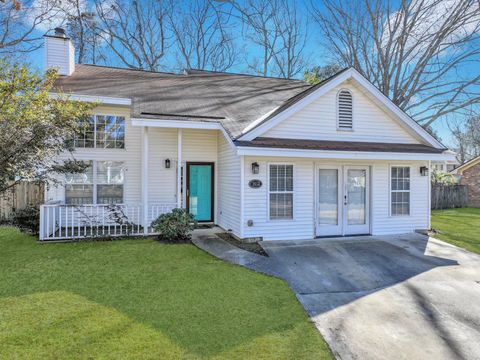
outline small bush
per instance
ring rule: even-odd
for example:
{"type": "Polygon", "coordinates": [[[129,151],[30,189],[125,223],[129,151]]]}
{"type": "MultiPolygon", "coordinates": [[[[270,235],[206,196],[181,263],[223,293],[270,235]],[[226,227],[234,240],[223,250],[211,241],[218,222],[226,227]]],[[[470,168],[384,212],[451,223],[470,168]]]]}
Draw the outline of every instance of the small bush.
{"type": "Polygon", "coordinates": [[[27,231],[34,234],[38,234],[39,229],[40,213],[39,208],[32,205],[30,205],[24,208],[16,210],[13,215],[12,220],[13,225],[18,226],[22,231],[27,231]]]}
{"type": "Polygon", "coordinates": [[[156,220],[152,222],[152,227],[155,231],[160,233],[159,238],[167,242],[174,243],[188,242],[191,238],[191,233],[195,227],[195,221],[193,215],[180,208],[175,208],[171,212],[160,215],[156,220]]]}

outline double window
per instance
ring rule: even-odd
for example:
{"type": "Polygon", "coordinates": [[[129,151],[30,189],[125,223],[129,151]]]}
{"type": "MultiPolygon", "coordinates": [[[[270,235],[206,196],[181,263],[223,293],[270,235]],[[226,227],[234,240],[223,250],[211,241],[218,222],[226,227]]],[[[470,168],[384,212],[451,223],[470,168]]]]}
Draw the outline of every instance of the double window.
{"type": "Polygon", "coordinates": [[[112,148],[123,149],[125,146],[125,117],[121,116],[107,115],[94,115],[83,124],[81,133],[76,136],[73,140],[74,147],[81,148],[112,148]]]}
{"type": "Polygon", "coordinates": [[[391,215],[395,216],[410,215],[410,167],[400,166],[391,166],[391,215]]]}
{"type": "Polygon", "coordinates": [[[293,165],[277,164],[269,164],[269,212],[271,220],[278,220],[293,219],[293,165]]]}
{"type": "Polygon", "coordinates": [[[67,174],[65,184],[65,200],[66,204],[78,205],[87,204],[116,204],[123,203],[124,183],[124,173],[125,171],[123,162],[109,161],[91,161],[89,166],[84,173],[78,174],[67,174]]]}

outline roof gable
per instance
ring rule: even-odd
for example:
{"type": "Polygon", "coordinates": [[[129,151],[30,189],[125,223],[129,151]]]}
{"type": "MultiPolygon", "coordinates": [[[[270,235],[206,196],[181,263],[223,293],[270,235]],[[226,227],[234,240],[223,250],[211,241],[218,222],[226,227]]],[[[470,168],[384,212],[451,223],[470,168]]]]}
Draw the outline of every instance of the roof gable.
{"type": "Polygon", "coordinates": [[[480,164],[480,156],[478,156],[461,165],[452,171],[453,172],[460,174],[464,173],[462,172],[478,164],[480,164]]]}
{"type": "Polygon", "coordinates": [[[426,131],[417,123],[391,101],[357,71],[353,67],[339,73],[326,81],[295,96],[296,99],[286,106],[276,110],[270,115],[245,128],[242,135],[238,139],[248,141],[264,135],[271,129],[326,94],[333,90],[346,81],[352,81],[359,88],[374,102],[378,105],[394,119],[410,134],[422,143],[439,148],[446,149],[443,145],[426,131]]]}

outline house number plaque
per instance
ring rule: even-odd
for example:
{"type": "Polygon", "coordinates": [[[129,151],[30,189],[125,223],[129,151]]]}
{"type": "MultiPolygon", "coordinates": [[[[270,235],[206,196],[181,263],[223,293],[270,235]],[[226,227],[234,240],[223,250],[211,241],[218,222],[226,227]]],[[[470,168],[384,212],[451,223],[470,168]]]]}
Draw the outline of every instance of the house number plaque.
{"type": "Polygon", "coordinates": [[[262,184],[261,180],[257,179],[253,179],[251,180],[250,180],[248,184],[250,188],[259,188],[263,185],[262,184]]]}

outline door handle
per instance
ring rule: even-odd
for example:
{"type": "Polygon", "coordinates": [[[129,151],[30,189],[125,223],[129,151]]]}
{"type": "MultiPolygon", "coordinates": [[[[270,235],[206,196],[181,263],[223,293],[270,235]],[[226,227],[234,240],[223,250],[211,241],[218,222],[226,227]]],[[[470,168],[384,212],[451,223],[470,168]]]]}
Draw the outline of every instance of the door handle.
{"type": "Polygon", "coordinates": [[[345,195],[344,198],[344,205],[347,205],[348,203],[347,199],[347,195],[345,195]]]}

